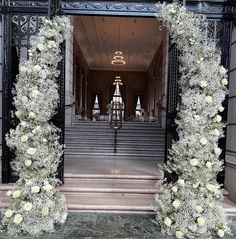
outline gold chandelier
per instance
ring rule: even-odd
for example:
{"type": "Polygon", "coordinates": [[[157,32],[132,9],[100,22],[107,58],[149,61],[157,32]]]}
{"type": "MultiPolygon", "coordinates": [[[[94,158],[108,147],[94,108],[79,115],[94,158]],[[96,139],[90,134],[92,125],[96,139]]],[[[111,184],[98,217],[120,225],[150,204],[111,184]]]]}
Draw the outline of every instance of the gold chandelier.
{"type": "Polygon", "coordinates": [[[120,51],[116,51],[115,53],[115,57],[114,55],[112,62],[111,60],[111,64],[116,65],[123,65],[127,63],[124,61],[124,57],[122,56],[122,52],[120,51]]]}

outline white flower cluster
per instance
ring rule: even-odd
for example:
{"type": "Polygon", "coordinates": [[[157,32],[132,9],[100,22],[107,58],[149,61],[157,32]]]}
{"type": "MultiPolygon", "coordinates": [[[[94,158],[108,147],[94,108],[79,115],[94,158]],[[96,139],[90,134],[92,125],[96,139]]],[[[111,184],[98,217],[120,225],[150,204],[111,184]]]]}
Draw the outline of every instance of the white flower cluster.
{"type": "Polygon", "coordinates": [[[218,139],[223,136],[223,129],[224,125],[221,121],[222,117],[218,114],[224,110],[222,103],[227,92],[227,70],[222,66],[220,66],[220,51],[205,37],[204,27],[206,23],[203,16],[186,11],[180,4],[176,2],[172,4],[162,4],[157,14],[158,19],[162,20],[164,25],[170,33],[172,39],[180,53],[179,57],[181,78],[180,80],[181,94],[181,103],[176,121],[179,140],[173,144],[169,154],[169,158],[166,166],[166,170],[177,175],[177,180],[163,185],[163,196],[156,196],[157,208],[158,212],[156,218],[158,223],[161,227],[161,231],[170,235],[174,235],[178,238],[192,238],[205,239],[214,236],[222,237],[230,231],[227,220],[220,202],[222,195],[222,191],[216,180],[217,173],[222,170],[222,163],[219,159],[222,150],[218,147],[218,139]]]}
{"type": "Polygon", "coordinates": [[[6,211],[2,222],[6,229],[10,235],[17,235],[22,233],[31,237],[46,232],[53,232],[55,223],[64,221],[67,214],[67,210],[64,196],[60,194],[58,187],[60,182],[56,177],[57,169],[60,162],[60,158],[63,152],[63,147],[58,143],[59,135],[59,129],[49,122],[53,116],[58,105],[59,96],[58,91],[57,78],[60,72],[57,68],[61,58],[61,45],[70,33],[71,29],[70,20],[66,17],[56,17],[52,20],[43,19],[42,25],[38,34],[31,38],[31,47],[28,51],[29,55],[29,59],[20,63],[19,73],[15,87],[14,104],[16,108],[15,114],[18,118],[20,122],[15,129],[11,129],[9,135],[6,136],[7,143],[10,148],[15,151],[16,158],[12,163],[12,168],[19,174],[19,179],[16,183],[13,190],[6,194],[12,199],[12,203],[6,211]]]}

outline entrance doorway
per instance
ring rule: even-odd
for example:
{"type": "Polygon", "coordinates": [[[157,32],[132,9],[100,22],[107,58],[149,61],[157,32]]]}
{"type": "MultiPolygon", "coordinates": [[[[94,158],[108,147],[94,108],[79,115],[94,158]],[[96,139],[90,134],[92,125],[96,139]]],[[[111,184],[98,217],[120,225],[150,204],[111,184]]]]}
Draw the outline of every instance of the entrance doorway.
{"type": "Polygon", "coordinates": [[[68,200],[77,200],[91,210],[95,208],[100,210],[109,207],[113,210],[132,210],[150,211],[154,199],[153,195],[157,192],[156,182],[162,178],[162,174],[157,169],[157,163],[164,163],[165,145],[165,112],[167,84],[167,58],[168,46],[166,29],[160,30],[160,22],[155,18],[128,17],[88,16],[75,16],[71,17],[74,27],[73,35],[66,45],[66,105],[72,106],[66,109],[65,145],[64,170],[65,187],[72,184],[86,194],[76,194],[68,200]],[[115,92],[119,92],[121,100],[124,104],[124,112],[123,125],[117,135],[117,152],[114,154],[114,130],[109,127],[109,106],[114,96],[115,92]],[[122,80],[118,91],[114,83],[117,79],[122,80]],[[114,59],[123,60],[121,64],[113,64],[114,59]],[[132,209],[133,205],[137,205],[136,210],[132,209]]]}

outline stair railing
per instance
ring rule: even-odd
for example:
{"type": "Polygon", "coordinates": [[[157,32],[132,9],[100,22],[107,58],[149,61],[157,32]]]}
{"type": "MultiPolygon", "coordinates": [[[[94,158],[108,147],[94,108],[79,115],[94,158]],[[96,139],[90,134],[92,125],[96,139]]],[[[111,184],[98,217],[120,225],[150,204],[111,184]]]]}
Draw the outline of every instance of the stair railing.
{"type": "Polygon", "coordinates": [[[117,151],[117,131],[122,128],[123,116],[123,114],[124,104],[120,102],[113,102],[110,104],[109,119],[109,124],[110,128],[114,129],[114,153],[118,152],[117,151]]]}

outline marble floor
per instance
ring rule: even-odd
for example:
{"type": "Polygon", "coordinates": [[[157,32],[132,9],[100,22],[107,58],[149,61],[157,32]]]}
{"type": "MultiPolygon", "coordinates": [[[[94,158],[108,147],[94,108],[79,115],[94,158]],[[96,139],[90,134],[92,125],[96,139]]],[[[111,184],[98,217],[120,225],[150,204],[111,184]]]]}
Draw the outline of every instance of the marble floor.
{"type": "MultiPolygon", "coordinates": [[[[65,224],[56,227],[57,231],[51,234],[45,234],[40,237],[40,239],[80,239],[84,238],[89,239],[95,238],[102,239],[109,239],[113,238],[122,239],[171,239],[174,237],[166,236],[161,234],[159,228],[151,220],[155,217],[151,215],[137,214],[138,215],[130,214],[102,214],[74,213],[70,213],[67,220],[65,224]]],[[[231,226],[234,236],[224,237],[226,239],[231,239],[235,238],[236,232],[236,217],[231,217],[232,221],[231,226]]],[[[0,234],[0,239],[13,239],[12,237],[8,237],[5,232],[0,234]]],[[[27,237],[17,237],[17,239],[22,239],[27,237]]]]}

